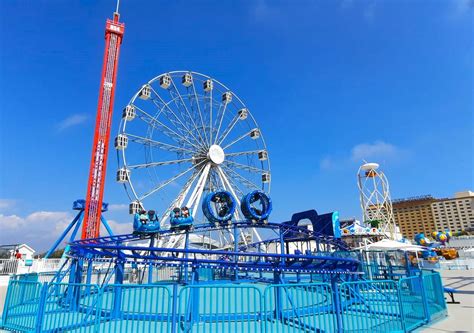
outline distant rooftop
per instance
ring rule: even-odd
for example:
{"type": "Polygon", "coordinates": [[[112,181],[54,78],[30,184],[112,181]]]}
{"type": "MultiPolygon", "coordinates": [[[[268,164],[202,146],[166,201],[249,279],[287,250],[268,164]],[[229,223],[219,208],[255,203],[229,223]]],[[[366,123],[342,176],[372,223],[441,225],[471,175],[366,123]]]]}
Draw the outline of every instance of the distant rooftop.
{"type": "Polygon", "coordinates": [[[430,200],[437,201],[451,200],[468,197],[474,197],[474,192],[472,191],[467,190],[465,191],[457,192],[454,194],[454,198],[435,198],[431,195],[430,194],[417,196],[410,197],[397,199],[392,200],[393,205],[394,204],[407,202],[422,201],[430,200]]]}
{"type": "Polygon", "coordinates": [[[405,198],[396,199],[392,200],[392,203],[400,203],[414,201],[418,201],[433,200],[437,200],[431,195],[419,195],[421,196],[416,196],[405,198]]]}

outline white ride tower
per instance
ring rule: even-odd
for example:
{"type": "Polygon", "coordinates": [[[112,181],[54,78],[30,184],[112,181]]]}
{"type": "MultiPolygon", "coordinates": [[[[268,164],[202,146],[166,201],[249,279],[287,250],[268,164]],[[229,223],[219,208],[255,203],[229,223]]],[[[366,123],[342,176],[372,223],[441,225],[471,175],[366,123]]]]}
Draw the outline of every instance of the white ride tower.
{"type": "Polygon", "coordinates": [[[388,181],[383,171],[379,170],[379,164],[375,163],[365,163],[358,169],[358,184],[360,195],[360,202],[363,216],[363,220],[365,223],[377,228],[380,232],[380,234],[391,239],[396,239],[397,229],[395,224],[388,181]]]}

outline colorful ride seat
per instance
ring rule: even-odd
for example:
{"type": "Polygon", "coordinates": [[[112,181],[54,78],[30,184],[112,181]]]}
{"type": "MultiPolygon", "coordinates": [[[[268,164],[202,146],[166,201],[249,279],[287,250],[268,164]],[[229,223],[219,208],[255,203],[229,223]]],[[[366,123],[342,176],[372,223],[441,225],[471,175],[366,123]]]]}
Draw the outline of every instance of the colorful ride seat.
{"type": "Polygon", "coordinates": [[[235,200],[229,192],[225,191],[210,192],[203,201],[202,205],[202,209],[204,214],[211,224],[228,223],[232,218],[235,211],[236,205],[235,200]]]}
{"type": "Polygon", "coordinates": [[[257,221],[262,221],[267,220],[272,210],[272,201],[264,192],[255,190],[255,191],[249,193],[244,196],[241,201],[241,210],[245,217],[250,220],[257,221]],[[261,207],[262,208],[257,208],[257,205],[261,207]]]}
{"type": "Polygon", "coordinates": [[[146,233],[144,234],[152,233],[156,233],[160,231],[160,224],[158,219],[154,211],[147,212],[143,211],[134,215],[134,220],[133,227],[134,233],[146,233]]]}
{"type": "Polygon", "coordinates": [[[170,214],[170,225],[171,229],[189,229],[193,224],[194,220],[192,216],[192,210],[187,208],[188,207],[182,207],[184,208],[180,209],[176,207],[173,210],[170,214]],[[185,212],[183,215],[183,211],[185,212]],[[182,216],[185,215],[187,216],[182,216]]]}

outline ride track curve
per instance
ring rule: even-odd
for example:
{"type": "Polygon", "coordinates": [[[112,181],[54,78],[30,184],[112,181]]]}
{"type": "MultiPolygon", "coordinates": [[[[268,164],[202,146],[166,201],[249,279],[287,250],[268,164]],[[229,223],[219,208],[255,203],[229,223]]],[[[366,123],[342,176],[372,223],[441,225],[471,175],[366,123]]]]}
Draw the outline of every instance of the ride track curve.
{"type": "Polygon", "coordinates": [[[341,252],[348,251],[345,243],[334,237],[315,232],[303,227],[289,225],[282,223],[256,223],[249,221],[238,221],[228,225],[215,225],[207,224],[195,225],[192,230],[181,231],[171,230],[162,230],[153,234],[142,234],[138,233],[103,237],[75,241],[70,243],[70,249],[67,256],[71,259],[93,262],[108,261],[122,264],[129,263],[137,263],[154,266],[180,267],[194,270],[198,268],[227,269],[244,272],[258,272],[328,274],[344,274],[359,275],[359,260],[350,257],[340,256],[341,252]],[[215,250],[189,247],[189,241],[190,235],[200,232],[208,232],[212,230],[225,230],[235,233],[248,228],[268,229],[277,231],[279,237],[269,239],[246,245],[234,244],[233,248],[215,250]],[[312,242],[317,245],[317,251],[304,254],[289,254],[286,245],[293,242],[312,242]],[[173,236],[184,236],[186,240],[184,248],[171,248],[154,246],[155,242],[160,239],[173,236]],[[272,243],[279,247],[277,252],[269,253],[260,250],[269,247],[272,243]],[[147,247],[143,242],[150,242],[147,247]],[[335,252],[329,253],[330,249],[335,252]]]}

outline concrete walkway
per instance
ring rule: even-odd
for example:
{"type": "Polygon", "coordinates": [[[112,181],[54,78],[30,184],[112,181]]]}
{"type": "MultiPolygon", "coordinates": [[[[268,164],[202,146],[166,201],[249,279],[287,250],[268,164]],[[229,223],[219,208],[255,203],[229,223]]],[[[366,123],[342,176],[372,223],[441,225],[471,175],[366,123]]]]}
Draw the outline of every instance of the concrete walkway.
{"type": "MultiPolygon", "coordinates": [[[[459,293],[454,294],[455,301],[459,301],[461,304],[448,304],[448,317],[427,327],[422,328],[418,332],[428,333],[445,332],[459,333],[470,332],[474,332],[474,270],[440,270],[444,286],[460,290],[459,293]]],[[[447,301],[450,301],[450,297],[446,293],[447,301]]]]}

